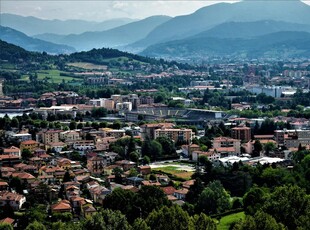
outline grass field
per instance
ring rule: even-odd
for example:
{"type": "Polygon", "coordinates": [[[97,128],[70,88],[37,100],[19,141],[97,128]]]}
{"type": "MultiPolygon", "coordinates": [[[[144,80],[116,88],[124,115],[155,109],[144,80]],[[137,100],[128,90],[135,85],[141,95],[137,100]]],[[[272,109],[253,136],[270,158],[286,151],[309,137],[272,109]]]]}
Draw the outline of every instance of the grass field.
{"type": "Polygon", "coordinates": [[[184,170],[180,170],[180,168],[179,167],[171,166],[166,166],[162,167],[158,167],[154,169],[157,171],[160,171],[164,173],[168,173],[180,178],[186,179],[187,180],[191,179],[191,177],[193,174],[193,172],[188,171],[184,170]]]}
{"type": "Polygon", "coordinates": [[[245,216],[244,212],[238,212],[240,213],[236,213],[225,216],[221,218],[218,224],[217,229],[220,230],[228,230],[230,226],[232,223],[241,219],[244,219],[245,217],[245,216]]]}
{"type": "MultiPolygon", "coordinates": [[[[37,72],[38,78],[38,80],[42,80],[46,79],[49,81],[47,82],[60,83],[63,81],[61,80],[65,80],[66,82],[74,80],[77,81],[81,81],[84,79],[78,78],[67,76],[61,76],[60,74],[65,72],[57,70],[41,70],[37,72]]],[[[21,80],[28,81],[29,81],[29,76],[27,75],[23,75],[21,79],[21,80]]]]}
{"type": "Polygon", "coordinates": [[[67,63],[68,66],[71,66],[80,68],[88,70],[107,70],[107,66],[105,65],[98,65],[90,63],[84,62],[77,62],[73,63],[67,63]]]}

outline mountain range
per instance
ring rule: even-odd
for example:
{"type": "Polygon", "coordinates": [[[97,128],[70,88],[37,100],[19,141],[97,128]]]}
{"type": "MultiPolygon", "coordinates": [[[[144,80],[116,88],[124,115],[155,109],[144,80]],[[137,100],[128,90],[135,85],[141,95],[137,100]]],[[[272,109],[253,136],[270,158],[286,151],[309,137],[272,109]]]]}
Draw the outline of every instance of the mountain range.
{"type": "Polygon", "coordinates": [[[0,14],[0,18],[1,26],[10,27],[17,30],[22,32],[30,36],[46,33],[52,33],[60,35],[77,34],[83,33],[89,31],[102,31],[110,29],[127,24],[138,20],[134,19],[126,18],[117,18],[99,22],[80,20],[47,20],[29,16],[27,17],[11,14],[4,13],[0,14]]]}
{"type": "Polygon", "coordinates": [[[102,31],[89,31],[79,34],[62,35],[55,33],[52,29],[45,33],[33,36],[42,40],[73,47],[77,50],[89,50],[93,48],[110,47],[150,56],[159,57],[189,59],[216,56],[231,56],[252,57],[256,54],[260,57],[280,57],[283,53],[288,57],[306,55],[308,47],[306,43],[310,32],[310,6],[298,0],[282,1],[245,0],[237,3],[220,3],[204,7],[191,14],[179,16],[173,18],[166,16],[154,16],[102,31]],[[259,43],[261,51],[256,50],[259,43]]]}
{"type": "Polygon", "coordinates": [[[298,0],[284,1],[261,1],[248,0],[235,3],[222,3],[216,4],[202,8],[191,14],[182,16],[175,17],[154,29],[147,37],[131,45],[131,46],[142,49],[154,44],[169,41],[187,38],[210,29],[215,26],[228,22],[249,22],[265,20],[281,21],[285,22],[305,24],[310,24],[310,6],[298,0]]]}
{"type": "Polygon", "coordinates": [[[78,50],[89,50],[93,48],[111,47],[115,47],[127,45],[143,38],[159,25],[171,19],[171,17],[165,16],[153,16],[142,20],[134,22],[108,30],[99,32],[87,32],[80,34],[72,34],[64,36],[60,35],[50,34],[43,34],[34,37],[55,43],[68,45],[74,47],[78,50]]]}
{"type": "Polygon", "coordinates": [[[0,26],[0,39],[4,41],[8,42],[21,47],[29,51],[35,51],[42,52],[44,51],[51,54],[62,54],[71,53],[76,51],[74,48],[69,46],[60,44],[56,44],[38,39],[30,37],[23,33],[8,27],[6,27],[0,26]]]}
{"type": "Polygon", "coordinates": [[[263,58],[274,59],[281,58],[279,59],[292,58],[310,58],[310,33],[304,32],[286,31],[277,32],[250,38],[236,38],[218,37],[203,37],[195,36],[190,38],[168,42],[151,46],[142,52],[141,55],[156,57],[163,57],[167,59],[182,59],[187,61],[196,60],[218,58],[224,57],[227,58],[237,58],[250,59],[263,58]]]}

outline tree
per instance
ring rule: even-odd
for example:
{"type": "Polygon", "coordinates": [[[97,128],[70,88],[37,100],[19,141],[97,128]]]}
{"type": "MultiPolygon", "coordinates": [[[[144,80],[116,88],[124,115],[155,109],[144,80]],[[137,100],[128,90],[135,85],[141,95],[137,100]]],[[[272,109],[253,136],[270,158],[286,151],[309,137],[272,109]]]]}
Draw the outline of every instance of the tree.
{"type": "Polygon", "coordinates": [[[150,164],[151,161],[149,157],[148,156],[144,156],[143,159],[143,163],[146,164],[150,164]]]}
{"type": "Polygon", "coordinates": [[[254,157],[256,156],[260,156],[260,152],[263,150],[263,146],[259,140],[256,140],[254,143],[254,148],[252,156],[254,157]]]}
{"type": "Polygon", "coordinates": [[[102,107],[98,107],[100,108],[93,108],[91,112],[92,117],[106,117],[107,113],[107,109],[102,107]]]}
{"type": "Polygon", "coordinates": [[[264,148],[266,155],[270,155],[268,154],[276,149],[276,147],[275,143],[271,142],[267,142],[264,146],[264,148]]]}
{"type": "Polygon", "coordinates": [[[27,226],[26,230],[46,230],[45,226],[43,224],[36,221],[33,222],[27,226]]]}
{"type": "Polygon", "coordinates": [[[255,212],[260,209],[264,202],[266,198],[265,196],[266,196],[265,192],[260,188],[256,187],[252,187],[249,192],[245,194],[245,195],[243,198],[243,203],[244,209],[246,214],[254,215],[255,212]]]}
{"type": "MultiPolygon", "coordinates": [[[[204,171],[206,174],[210,174],[212,171],[212,163],[208,158],[207,156],[203,155],[201,156],[199,156],[198,161],[202,166],[203,164],[204,170],[204,171]]],[[[207,175],[208,178],[211,175],[207,175]]]]}
{"type": "Polygon", "coordinates": [[[146,223],[143,219],[139,218],[137,218],[134,222],[132,226],[132,230],[151,230],[151,229],[146,223]]]}
{"type": "Polygon", "coordinates": [[[13,226],[11,224],[3,222],[4,223],[0,223],[0,230],[13,230],[13,226]]]}
{"type": "Polygon", "coordinates": [[[71,177],[69,171],[67,170],[64,175],[63,179],[63,183],[71,181],[71,177]]]}
{"type": "Polygon", "coordinates": [[[147,216],[146,222],[151,229],[154,230],[160,230],[164,229],[175,230],[191,229],[193,228],[193,224],[187,212],[183,210],[179,206],[175,205],[169,208],[165,206],[160,209],[161,210],[156,210],[152,211],[148,217],[147,216]]]}
{"type": "Polygon", "coordinates": [[[154,140],[152,140],[146,139],[143,143],[141,148],[142,154],[143,156],[147,156],[154,160],[155,160],[160,156],[162,155],[162,147],[160,143],[154,140]]]}
{"type": "Polygon", "coordinates": [[[129,155],[130,160],[136,162],[140,161],[139,160],[139,155],[135,150],[133,153],[132,151],[129,155]]]}
{"type": "Polygon", "coordinates": [[[204,189],[199,198],[197,204],[196,208],[198,212],[203,212],[207,214],[217,214],[225,211],[229,209],[230,207],[230,196],[219,181],[213,181],[215,182],[210,182],[206,188],[204,189]]]}
{"type": "Polygon", "coordinates": [[[15,116],[11,121],[11,125],[12,127],[19,128],[19,121],[15,116]]]}
{"type": "Polygon", "coordinates": [[[21,155],[24,160],[27,160],[33,156],[32,152],[30,150],[26,148],[27,149],[23,149],[21,155]]]}
{"type": "Polygon", "coordinates": [[[97,229],[108,230],[112,229],[119,230],[125,230],[130,229],[130,225],[128,223],[125,215],[124,215],[119,211],[113,211],[109,209],[107,209],[97,213],[86,220],[82,225],[83,229],[97,229]]]}
{"type": "Polygon", "coordinates": [[[296,229],[298,225],[298,219],[308,216],[310,208],[310,197],[306,195],[305,191],[299,187],[295,185],[294,186],[290,185],[284,185],[286,186],[277,187],[275,190],[268,198],[264,203],[262,209],[265,212],[273,216],[277,221],[282,223],[290,229],[296,229]]]}
{"type": "Polygon", "coordinates": [[[74,130],[77,129],[77,122],[75,121],[71,121],[69,125],[70,130],[74,130]]]}
{"type": "Polygon", "coordinates": [[[241,221],[234,226],[233,229],[234,230],[249,230],[247,229],[256,230],[284,230],[286,229],[281,223],[277,223],[277,222],[272,216],[261,211],[259,211],[255,213],[254,217],[250,216],[246,216],[245,220],[241,221]]]}
{"type": "Polygon", "coordinates": [[[196,179],[193,185],[191,186],[190,187],[189,191],[186,196],[186,201],[188,201],[190,203],[195,204],[197,202],[198,198],[204,189],[203,183],[202,182],[200,178],[196,178],[196,179]]]}
{"type": "Polygon", "coordinates": [[[175,155],[176,153],[176,151],[173,141],[169,138],[165,136],[161,136],[157,138],[156,137],[156,141],[161,144],[163,153],[165,155],[175,155]]]}
{"type": "Polygon", "coordinates": [[[198,216],[197,214],[192,217],[192,220],[194,227],[195,230],[200,230],[204,229],[211,230],[215,230],[217,229],[217,225],[215,221],[214,220],[203,213],[200,213],[198,216]]]}
{"type": "Polygon", "coordinates": [[[159,188],[155,186],[142,186],[140,190],[138,191],[135,202],[135,207],[137,207],[141,210],[141,214],[143,218],[146,218],[150,212],[151,213],[154,209],[158,209],[166,205],[166,206],[170,206],[171,204],[164,192],[159,188]]]}
{"type": "Polygon", "coordinates": [[[21,179],[17,177],[12,177],[9,183],[10,187],[15,189],[16,192],[22,194],[23,192],[23,185],[21,179]]]}
{"type": "Polygon", "coordinates": [[[113,173],[115,176],[115,182],[118,183],[122,183],[122,178],[123,170],[121,168],[117,167],[113,169],[113,173]]]}

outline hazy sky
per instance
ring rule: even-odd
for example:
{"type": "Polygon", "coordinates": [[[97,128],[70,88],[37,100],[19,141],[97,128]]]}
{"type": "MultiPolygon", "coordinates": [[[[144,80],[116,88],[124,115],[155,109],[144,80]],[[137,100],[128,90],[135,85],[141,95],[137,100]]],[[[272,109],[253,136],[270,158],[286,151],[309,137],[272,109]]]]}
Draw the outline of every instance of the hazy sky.
{"type": "MultiPolygon", "coordinates": [[[[192,13],[201,7],[224,1],[192,1],[194,0],[182,1],[158,1],[154,0],[140,1],[133,1],[129,0],[125,1],[107,1],[101,0],[93,1],[71,0],[73,1],[49,0],[26,1],[24,0],[0,0],[1,8],[0,7],[1,13],[11,13],[26,16],[33,16],[46,19],[81,19],[99,21],[107,19],[120,17],[139,18],[144,18],[153,15],[165,15],[174,16],[192,13]]],[[[234,1],[225,1],[229,3],[234,1]]]]}
{"type": "MultiPolygon", "coordinates": [[[[111,1],[99,0],[95,1],[75,0],[70,1],[54,0],[38,0],[34,1],[20,0],[0,0],[0,9],[1,13],[11,13],[26,16],[33,16],[46,19],[59,19],[63,20],[68,19],[80,19],[96,21],[101,21],[107,19],[122,17],[137,18],[141,19],[153,15],[165,15],[174,16],[188,14],[193,12],[202,7],[224,1],[200,0],[192,0],[174,1],[170,0],[166,1],[148,0],[144,1],[140,0],[132,1],[133,0],[121,1],[111,1]]],[[[310,5],[310,0],[306,0],[305,2],[310,5]]],[[[233,2],[232,0],[227,2],[233,2]]]]}

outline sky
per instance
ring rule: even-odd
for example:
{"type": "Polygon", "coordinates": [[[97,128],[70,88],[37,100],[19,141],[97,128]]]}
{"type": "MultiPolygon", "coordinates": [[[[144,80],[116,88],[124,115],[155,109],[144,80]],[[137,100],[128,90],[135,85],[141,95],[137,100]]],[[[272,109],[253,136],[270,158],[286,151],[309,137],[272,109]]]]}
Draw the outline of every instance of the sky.
{"type": "MultiPolygon", "coordinates": [[[[152,0],[141,1],[143,0],[111,1],[100,0],[92,1],[74,0],[70,1],[54,0],[39,0],[33,1],[17,0],[0,0],[1,7],[0,9],[1,13],[9,13],[27,16],[32,16],[45,19],[58,19],[62,20],[71,19],[82,19],[92,21],[102,21],[107,19],[125,17],[140,19],[154,15],[162,15],[177,16],[191,13],[202,7],[225,1],[214,1],[206,0],[202,1],[192,0],[175,1],[169,0],[160,1],[152,0]]],[[[225,2],[233,2],[232,0],[225,2]]]]}
{"type": "MultiPolygon", "coordinates": [[[[59,0],[37,0],[33,1],[23,0],[0,0],[0,13],[10,13],[25,16],[32,16],[44,19],[58,19],[62,20],[71,19],[81,19],[91,21],[103,21],[107,19],[129,17],[127,18],[140,19],[154,15],[164,15],[175,16],[189,14],[202,7],[225,1],[217,0],[219,1],[205,0],[184,0],[180,1],[168,0],[161,1],[157,0],[139,0],[115,1],[98,0],[94,1],[78,0],[65,1],[59,0]]],[[[303,1],[310,5],[310,0],[303,1]]],[[[227,1],[233,4],[233,0],[227,1]]]]}

